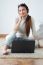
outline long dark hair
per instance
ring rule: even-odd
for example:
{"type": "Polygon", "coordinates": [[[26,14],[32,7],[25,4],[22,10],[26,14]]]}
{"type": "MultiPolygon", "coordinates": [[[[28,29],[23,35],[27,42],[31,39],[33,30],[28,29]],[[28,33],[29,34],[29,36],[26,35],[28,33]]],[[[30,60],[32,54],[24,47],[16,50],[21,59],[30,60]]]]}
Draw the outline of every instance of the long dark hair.
{"type": "Polygon", "coordinates": [[[25,22],[26,34],[28,36],[30,32],[30,28],[32,24],[31,21],[31,16],[28,15],[25,21],[25,22]]]}

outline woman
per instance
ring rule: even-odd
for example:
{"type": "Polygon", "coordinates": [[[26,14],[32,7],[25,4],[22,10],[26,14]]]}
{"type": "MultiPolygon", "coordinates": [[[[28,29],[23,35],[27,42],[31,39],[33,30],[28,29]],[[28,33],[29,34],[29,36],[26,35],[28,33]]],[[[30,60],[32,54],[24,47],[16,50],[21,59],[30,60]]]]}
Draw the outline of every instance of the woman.
{"type": "Polygon", "coordinates": [[[15,38],[28,39],[28,38],[30,31],[30,27],[32,30],[33,35],[36,39],[36,34],[34,22],[32,20],[31,16],[29,14],[28,16],[29,10],[26,4],[25,3],[21,3],[23,4],[18,5],[18,11],[19,17],[17,18],[15,22],[16,22],[15,25],[14,29],[12,33],[6,37],[6,44],[4,50],[4,54],[5,54],[9,53],[7,51],[8,47],[11,47],[12,43],[12,42],[15,38]],[[18,35],[17,36],[17,34],[18,34],[18,35]]]}

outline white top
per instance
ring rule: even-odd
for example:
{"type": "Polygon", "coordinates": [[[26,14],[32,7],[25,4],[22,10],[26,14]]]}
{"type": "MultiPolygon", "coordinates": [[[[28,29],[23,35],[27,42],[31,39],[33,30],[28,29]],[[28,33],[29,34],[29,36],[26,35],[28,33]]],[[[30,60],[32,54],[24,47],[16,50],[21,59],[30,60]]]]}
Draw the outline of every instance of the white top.
{"type": "MultiPolygon", "coordinates": [[[[25,31],[25,21],[26,17],[25,17],[20,24],[19,29],[16,34],[16,37],[21,37],[27,39],[27,37],[25,31]]],[[[35,23],[34,25],[34,21],[31,17],[32,23],[32,34],[35,36],[37,36],[36,32],[35,23]]],[[[16,24],[16,23],[15,22],[15,24],[16,24]]]]}

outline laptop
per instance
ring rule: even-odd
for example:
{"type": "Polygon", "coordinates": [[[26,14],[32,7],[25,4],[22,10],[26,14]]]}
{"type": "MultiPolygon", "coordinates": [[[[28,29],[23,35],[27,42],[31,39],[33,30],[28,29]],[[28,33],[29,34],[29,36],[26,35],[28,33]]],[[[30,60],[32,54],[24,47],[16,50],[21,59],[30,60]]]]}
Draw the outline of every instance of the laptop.
{"type": "Polygon", "coordinates": [[[23,40],[19,39],[18,40],[14,40],[12,43],[11,53],[34,53],[35,47],[35,40],[25,40],[21,39],[23,40]]]}

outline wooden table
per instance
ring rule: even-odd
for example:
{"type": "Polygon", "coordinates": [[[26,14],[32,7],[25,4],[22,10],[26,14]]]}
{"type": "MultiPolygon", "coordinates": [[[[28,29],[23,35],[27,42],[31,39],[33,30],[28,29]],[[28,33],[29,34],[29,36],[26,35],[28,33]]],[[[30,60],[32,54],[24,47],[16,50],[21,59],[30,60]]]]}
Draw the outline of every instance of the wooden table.
{"type": "Polygon", "coordinates": [[[20,58],[9,59],[5,58],[6,59],[0,59],[0,65],[43,65],[43,59],[31,59],[27,58],[29,59],[23,58],[22,59],[20,58]]]}
{"type": "Polygon", "coordinates": [[[0,55],[0,65],[43,65],[43,48],[42,50],[38,49],[40,50],[38,51],[39,50],[35,51],[35,53],[22,54],[18,54],[20,53],[17,54],[18,53],[13,54],[5,55],[0,55]]]}
{"type": "Polygon", "coordinates": [[[8,58],[4,57],[6,58],[1,58],[0,61],[0,65],[43,65],[43,59],[39,58],[8,58]]]}

